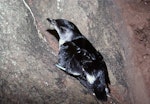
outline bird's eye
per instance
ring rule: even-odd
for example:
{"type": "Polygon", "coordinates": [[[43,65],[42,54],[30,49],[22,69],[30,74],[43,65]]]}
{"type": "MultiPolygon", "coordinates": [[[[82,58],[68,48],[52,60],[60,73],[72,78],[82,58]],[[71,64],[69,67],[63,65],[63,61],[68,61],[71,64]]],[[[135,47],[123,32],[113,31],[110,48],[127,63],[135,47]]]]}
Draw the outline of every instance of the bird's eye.
{"type": "Polygon", "coordinates": [[[67,31],[66,30],[66,28],[61,26],[60,25],[60,30],[63,32],[67,31]]]}

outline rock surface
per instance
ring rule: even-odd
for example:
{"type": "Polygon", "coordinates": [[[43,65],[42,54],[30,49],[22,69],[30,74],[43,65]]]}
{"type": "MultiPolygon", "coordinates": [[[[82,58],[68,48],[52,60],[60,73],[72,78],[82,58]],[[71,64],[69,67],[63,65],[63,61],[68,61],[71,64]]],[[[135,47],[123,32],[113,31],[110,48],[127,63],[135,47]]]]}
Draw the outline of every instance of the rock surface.
{"type": "Polygon", "coordinates": [[[126,64],[127,68],[126,72],[128,85],[129,95],[131,99],[132,104],[149,104],[150,102],[150,88],[149,90],[150,82],[149,84],[150,78],[150,0],[130,0],[132,1],[124,0],[126,1],[115,0],[117,1],[117,5],[119,5],[120,9],[121,11],[122,9],[122,14],[121,14],[125,24],[127,32],[126,36],[128,36],[128,40],[126,41],[130,42],[129,46],[126,45],[126,43],[124,43],[126,47],[126,64]]]}
{"type": "Polygon", "coordinates": [[[150,15],[149,1],[131,0],[130,2],[121,0],[55,0],[1,0],[0,3],[0,71],[0,103],[3,104],[103,104],[148,104],[150,95],[149,83],[150,77],[149,78],[150,50],[150,34],[150,21],[149,23],[150,15]],[[55,67],[55,63],[57,63],[58,43],[57,39],[46,31],[49,27],[49,25],[45,18],[64,18],[70,20],[78,26],[80,30],[103,55],[107,65],[111,82],[110,88],[111,90],[111,96],[108,100],[108,102],[97,101],[95,97],[91,94],[74,78],[61,71],[55,67]],[[136,6],[140,6],[137,10],[136,6]],[[135,15],[135,18],[131,18],[135,15]],[[141,88],[144,90],[139,90],[141,88]]]}

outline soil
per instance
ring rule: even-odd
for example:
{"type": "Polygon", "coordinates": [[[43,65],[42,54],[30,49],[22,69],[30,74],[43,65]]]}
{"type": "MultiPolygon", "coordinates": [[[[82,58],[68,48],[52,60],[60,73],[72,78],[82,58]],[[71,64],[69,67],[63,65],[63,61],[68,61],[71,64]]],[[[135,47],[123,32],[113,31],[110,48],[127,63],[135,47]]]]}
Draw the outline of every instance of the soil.
{"type": "Polygon", "coordinates": [[[133,97],[132,102],[132,103],[137,104],[146,104],[150,103],[150,87],[149,89],[150,83],[149,84],[150,78],[150,36],[150,0],[130,0],[132,1],[127,0],[125,1],[121,0],[116,0],[117,4],[119,5],[122,10],[122,14],[123,18],[125,21],[125,25],[127,26],[129,41],[131,42],[130,45],[130,49],[132,50],[132,54],[129,59],[130,59],[134,62],[128,61],[127,65],[132,64],[130,70],[128,68],[127,73],[127,75],[129,79],[130,87],[130,91],[133,93],[129,96],[133,97]]]}

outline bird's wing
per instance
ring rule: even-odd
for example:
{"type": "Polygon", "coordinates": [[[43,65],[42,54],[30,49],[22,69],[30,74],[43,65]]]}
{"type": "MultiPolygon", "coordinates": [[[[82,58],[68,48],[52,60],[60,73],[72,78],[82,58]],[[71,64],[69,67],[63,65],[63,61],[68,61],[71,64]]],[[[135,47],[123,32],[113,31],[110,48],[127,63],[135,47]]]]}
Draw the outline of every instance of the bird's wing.
{"type": "Polygon", "coordinates": [[[65,70],[65,71],[70,74],[77,76],[82,75],[83,72],[81,64],[81,59],[80,61],[77,53],[79,48],[72,42],[67,42],[65,43],[64,44],[60,46],[60,49],[58,57],[59,58],[58,60],[58,64],[67,70],[65,70]]]}
{"type": "Polygon", "coordinates": [[[91,74],[97,74],[98,71],[100,71],[104,72],[105,76],[106,83],[109,84],[110,84],[110,80],[109,80],[107,68],[106,64],[103,59],[103,57],[93,46],[86,38],[80,38],[73,41],[73,42],[76,46],[77,48],[78,46],[78,52],[77,50],[78,55],[76,56],[80,57],[80,59],[82,62],[82,66],[86,72],[90,73],[91,74]]]}
{"type": "Polygon", "coordinates": [[[107,68],[102,56],[91,44],[89,41],[83,38],[79,39],[77,39],[70,42],[67,42],[60,46],[59,56],[58,63],[58,64],[64,68],[67,73],[77,76],[81,76],[85,77],[84,72],[85,71],[89,73],[96,73],[97,75],[98,70],[102,70],[107,72],[107,68]]]}
{"type": "Polygon", "coordinates": [[[83,65],[86,66],[88,66],[85,64],[90,63],[92,63],[93,60],[96,60],[96,57],[95,52],[97,52],[93,46],[84,38],[80,38],[69,42],[67,42],[60,46],[59,57],[58,55],[59,59],[59,65],[65,68],[66,68],[66,69],[69,73],[71,72],[75,72],[79,74],[82,74],[83,72],[83,65]]]}
{"type": "Polygon", "coordinates": [[[83,52],[88,54],[86,55],[92,56],[90,57],[94,60],[96,60],[96,58],[99,58],[99,60],[103,60],[103,57],[102,56],[93,46],[86,38],[78,38],[80,39],[76,39],[72,41],[75,45],[81,49],[82,52],[83,50],[83,52]]]}

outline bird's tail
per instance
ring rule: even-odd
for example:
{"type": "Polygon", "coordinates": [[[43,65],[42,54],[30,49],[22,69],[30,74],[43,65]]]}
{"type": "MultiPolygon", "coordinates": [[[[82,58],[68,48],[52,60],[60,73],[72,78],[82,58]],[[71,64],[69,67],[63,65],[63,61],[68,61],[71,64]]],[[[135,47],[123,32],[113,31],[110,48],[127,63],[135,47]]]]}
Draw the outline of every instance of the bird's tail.
{"type": "Polygon", "coordinates": [[[109,88],[108,90],[106,83],[104,82],[106,81],[101,78],[97,78],[97,79],[94,83],[94,91],[95,95],[99,100],[103,101],[107,101],[107,96],[109,92],[109,88]]]}

